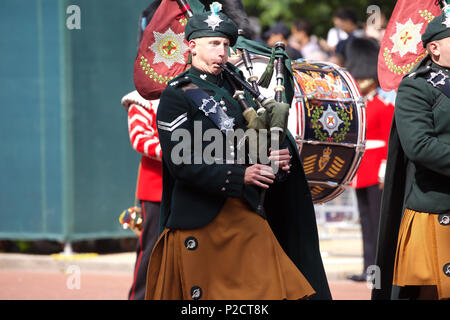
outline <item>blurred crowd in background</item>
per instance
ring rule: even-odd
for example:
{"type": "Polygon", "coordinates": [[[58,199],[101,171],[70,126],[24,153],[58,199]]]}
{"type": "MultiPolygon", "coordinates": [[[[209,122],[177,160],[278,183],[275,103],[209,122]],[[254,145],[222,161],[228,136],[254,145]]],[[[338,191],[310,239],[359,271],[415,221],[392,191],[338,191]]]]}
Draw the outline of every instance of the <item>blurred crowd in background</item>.
{"type": "Polygon", "coordinates": [[[320,38],[313,33],[314,25],[306,18],[299,18],[290,27],[282,21],[276,23],[266,31],[262,30],[257,17],[250,17],[250,25],[255,35],[253,39],[272,47],[277,41],[284,41],[288,48],[288,53],[293,60],[300,59],[328,61],[345,67],[346,59],[345,44],[351,39],[357,37],[365,37],[373,39],[380,43],[387,25],[388,18],[381,11],[379,16],[375,19],[368,19],[363,22],[358,20],[358,16],[355,10],[349,7],[337,8],[332,18],[334,27],[328,30],[326,39],[320,38]],[[366,21],[375,22],[367,24],[366,21]]]}

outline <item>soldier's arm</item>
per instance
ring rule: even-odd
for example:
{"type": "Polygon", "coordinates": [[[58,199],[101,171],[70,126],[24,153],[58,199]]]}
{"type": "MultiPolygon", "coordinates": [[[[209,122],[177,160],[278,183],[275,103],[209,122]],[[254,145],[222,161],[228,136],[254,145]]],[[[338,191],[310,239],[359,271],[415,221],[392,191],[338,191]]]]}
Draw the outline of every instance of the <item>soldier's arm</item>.
{"type": "Polygon", "coordinates": [[[139,153],[155,160],[161,161],[161,150],[157,131],[154,126],[155,116],[152,111],[138,104],[131,104],[128,113],[128,124],[130,140],[133,148],[139,153]]]}
{"type": "Polygon", "coordinates": [[[433,93],[431,88],[428,84],[425,79],[419,78],[415,79],[409,78],[405,78],[399,87],[396,102],[394,116],[401,144],[407,157],[414,162],[418,163],[431,170],[443,175],[450,176],[450,145],[439,140],[435,132],[432,108],[434,101],[433,93]]]}

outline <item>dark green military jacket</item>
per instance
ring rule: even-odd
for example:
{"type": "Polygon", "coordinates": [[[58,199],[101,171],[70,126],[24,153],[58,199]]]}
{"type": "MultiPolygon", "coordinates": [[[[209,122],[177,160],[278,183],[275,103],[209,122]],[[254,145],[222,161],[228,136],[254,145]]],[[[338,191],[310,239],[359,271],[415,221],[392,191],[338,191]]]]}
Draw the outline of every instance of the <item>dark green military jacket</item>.
{"type": "MultiPolygon", "coordinates": [[[[234,130],[246,129],[246,124],[240,107],[231,95],[233,91],[229,82],[220,75],[204,74],[192,67],[171,82],[161,96],[157,114],[158,131],[163,155],[163,192],[161,210],[161,218],[162,228],[186,229],[199,228],[211,222],[221,210],[227,197],[243,198],[255,212],[260,200],[260,189],[253,185],[244,185],[244,174],[248,164],[227,163],[225,153],[237,153],[236,146],[224,146],[223,153],[218,152],[214,153],[214,163],[204,163],[202,157],[211,145],[213,138],[201,139],[211,129],[218,129],[217,124],[202,111],[189,95],[192,91],[201,88],[209,95],[216,98],[225,112],[234,121],[234,130]],[[187,134],[196,140],[189,146],[189,140],[181,138],[187,134]],[[179,161],[180,154],[184,156],[184,161],[179,161]],[[199,139],[204,141],[198,144],[199,139]]],[[[265,202],[265,215],[274,233],[284,250],[305,276],[317,293],[313,298],[320,299],[331,299],[330,293],[319,250],[319,242],[314,210],[310,192],[293,137],[289,134],[286,144],[293,156],[291,172],[285,181],[273,184],[266,193],[265,202]]]]}
{"type": "Polygon", "coordinates": [[[372,299],[389,299],[398,297],[398,288],[392,291],[393,270],[399,229],[403,212],[407,208],[417,211],[438,214],[450,211],[450,99],[439,89],[428,80],[431,71],[437,73],[441,70],[445,75],[450,76],[449,70],[431,62],[430,58],[426,56],[410,74],[405,77],[400,84],[395,104],[394,120],[392,124],[390,136],[384,189],[382,199],[380,224],[377,253],[376,264],[381,270],[381,281],[379,290],[375,287],[372,293],[372,299]]]}

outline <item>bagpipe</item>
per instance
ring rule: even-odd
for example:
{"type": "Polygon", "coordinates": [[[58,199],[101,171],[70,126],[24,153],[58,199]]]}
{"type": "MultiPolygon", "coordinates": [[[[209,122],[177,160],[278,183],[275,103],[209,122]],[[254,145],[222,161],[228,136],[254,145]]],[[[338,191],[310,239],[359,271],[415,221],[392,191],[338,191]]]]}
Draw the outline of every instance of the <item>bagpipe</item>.
{"type": "MultiPolygon", "coordinates": [[[[234,49],[233,61],[234,69],[226,65],[222,65],[223,73],[230,79],[235,91],[234,96],[241,106],[249,127],[258,130],[264,128],[270,131],[271,143],[273,137],[282,142],[287,130],[294,136],[314,203],[322,203],[332,200],[342,193],[351,182],[358,168],[365,149],[365,117],[364,102],[354,79],[345,69],[327,62],[302,60],[292,61],[285,52],[283,42],[270,48],[244,37],[241,31],[234,49]],[[245,97],[244,91],[252,95],[257,108],[251,107],[245,97]]],[[[162,0],[161,6],[172,6],[165,16],[172,15],[175,22],[167,23],[163,30],[159,22],[147,27],[149,42],[145,43],[145,35],[136,59],[134,76],[136,88],[143,97],[150,100],[157,99],[169,81],[186,69],[189,53],[185,49],[186,43],[179,42],[182,26],[198,9],[190,9],[196,1],[176,0],[177,10],[173,7],[174,1],[162,0]],[[184,61],[170,65],[156,53],[158,47],[162,51],[174,47],[184,60],[174,58],[169,61],[184,61]],[[169,46],[165,39],[172,39],[169,46]],[[156,24],[160,31],[154,30],[156,24]]]]}
{"type": "MultiPolygon", "coordinates": [[[[289,113],[289,105],[283,102],[283,92],[285,91],[284,82],[284,54],[276,58],[276,85],[274,88],[274,99],[268,98],[261,94],[258,84],[261,84],[257,75],[254,74],[252,60],[249,51],[244,46],[240,50],[242,54],[242,58],[245,68],[250,75],[247,79],[248,83],[237,74],[225,65],[220,65],[223,70],[230,79],[231,84],[236,81],[242,85],[254,98],[261,107],[258,110],[258,114],[253,108],[249,107],[242,92],[235,86],[235,96],[240,103],[243,109],[243,114],[248,123],[247,127],[251,129],[259,130],[263,129],[268,131],[270,139],[270,147],[272,151],[277,150],[279,146],[284,140],[286,136],[287,125],[289,113]]],[[[263,212],[263,208],[266,190],[262,189],[260,202],[256,211],[263,212]]],[[[283,53],[286,45],[281,41],[275,44],[273,53],[277,50],[283,53]]],[[[283,171],[277,171],[276,175],[276,179],[281,181],[286,178],[287,173],[283,171]]],[[[268,150],[269,145],[260,146],[262,140],[258,141],[259,147],[268,150]]],[[[272,69],[269,66],[265,71],[272,69]]],[[[270,75],[265,78],[271,78],[270,75]]],[[[266,72],[265,74],[271,74],[266,72]]]]}

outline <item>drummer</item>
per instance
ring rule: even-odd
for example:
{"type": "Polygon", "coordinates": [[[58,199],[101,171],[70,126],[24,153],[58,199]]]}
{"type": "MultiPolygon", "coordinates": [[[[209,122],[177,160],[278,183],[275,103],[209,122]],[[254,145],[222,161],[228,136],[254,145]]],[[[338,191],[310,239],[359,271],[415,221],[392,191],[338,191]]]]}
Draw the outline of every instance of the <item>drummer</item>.
{"type": "Polygon", "coordinates": [[[229,47],[235,44],[237,37],[237,27],[226,15],[217,11],[193,15],[186,26],[185,33],[192,56],[192,67],[171,82],[162,94],[157,115],[157,124],[163,156],[163,188],[161,225],[161,234],[153,250],[149,265],[146,293],[146,299],[293,299],[312,298],[327,299],[331,298],[320,254],[314,210],[305,176],[291,134],[285,141],[286,145],[279,151],[270,153],[270,157],[281,169],[290,172],[285,182],[277,182],[271,166],[260,164],[239,165],[219,157],[228,151],[233,157],[236,146],[231,146],[229,150],[217,152],[214,163],[208,165],[204,159],[199,162],[195,155],[203,155],[209,145],[203,142],[199,151],[195,149],[196,141],[190,138],[202,136],[206,131],[218,133],[214,137],[224,137],[223,123],[230,123],[226,130],[247,129],[238,103],[232,97],[234,92],[228,79],[222,74],[219,65],[227,62],[229,47]],[[179,150],[179,136],[189,132],[190,141],[182,144],[192,146],[181,164],[173,158],[179,150]],[[256,208],[259,203],[261,189],[267,189],[264,213],[256,214],[256,208]]]}

